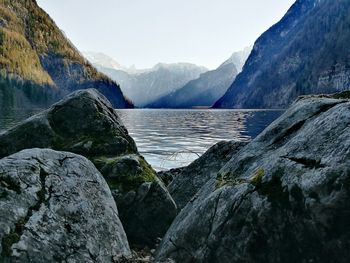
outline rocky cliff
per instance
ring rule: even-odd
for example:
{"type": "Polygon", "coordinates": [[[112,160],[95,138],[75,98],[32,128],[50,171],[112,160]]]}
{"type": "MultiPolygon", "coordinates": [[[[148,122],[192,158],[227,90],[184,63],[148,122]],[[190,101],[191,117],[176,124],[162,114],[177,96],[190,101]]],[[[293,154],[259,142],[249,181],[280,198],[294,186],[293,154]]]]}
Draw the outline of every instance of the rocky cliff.
{"type": "MultiPolygon", "coordinates": [[[[236,153],[219,171],[214,178],[209,176],[207,182],[195,195],[180,212],[165,236],[157,252],[156,262],[164,262],[169,259],[179,262],[301,262],[348,262],[350,259],[347,251],[350,244],[350,230],[349,226],[350,214],[350,98],[349,93],[332,96],[308,97],[301,98],[277,120],[255,139],[236,153]]],[[[179,192],[187,185],[179,184],[179,192]]],[[[192,172],[193,177],[200,173],[192,172]]]]}
{"type": "Polygon", "coordinates": [[[131,102],[125,99],[118,85],[99,72],[87,62],[59,29],[54,22],[37,4],[35,0],[0,0],[0,107],[21,107],[36,105],[47,105],[75,90],[90,88],[95,88],[109,98],[114,107],[123,108],[132,106],[131,102]]]}
{"type": "Polygon", "coordinates": [[[259,37],[254,46],[253,50],[244,67],[224,96],[215,103],[214,107],[221,108],[285,108],[299,95],[311,94],[332,93],[350,89],[350,56],[348,45],[350,38],[349,24],[350,20],[350,2],[346,0],[297,0],[282,19],[259,37]]]}

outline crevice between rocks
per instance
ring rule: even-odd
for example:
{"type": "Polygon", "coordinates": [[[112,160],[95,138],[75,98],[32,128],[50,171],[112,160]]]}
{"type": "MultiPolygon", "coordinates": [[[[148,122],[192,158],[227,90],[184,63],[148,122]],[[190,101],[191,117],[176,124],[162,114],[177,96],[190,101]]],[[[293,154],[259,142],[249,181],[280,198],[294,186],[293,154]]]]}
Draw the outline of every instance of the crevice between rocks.
{"type": "Polygon", "coordinates": [[[1,241],[2,247],[1,257],[5,258],[12,256],[12,248],[11,250],[12,245],[19,242],[23,233],[25,229],[25,226],[35,212],[39,210],[42,204],[48,202],[51,195],[51,193],[48,199],[44,199],[47,193],[46,188],[46,176],[49,174],[42,169],[40,169],[40,173],[39,177],[40,179],[41,189],[36,193],[38,200],[33,206],[29,207],[26,216],[23,218],[21,218],[15,222],[15,228],[8,234],[3,237],[1,241]]]}
{"type": "Polygon", "coordinates": [[[278,136],[272,142],[269,146],[271,146],[274,144],[278,144],[285,140],[286,138],[296,132],[302,128],[307,121],[320,114],[327,111],[335,106],[339,104],[344,103],[344,101],[340,101],[330,104],[328,104],[320,106],[320,109],[313,114],[307,118],[303,120],[296,123],[290,127],[285,131],[278,136]]]}
{"type": "Polygon", "coordinates": [[[191,253],[191,252],[184,247],[176,245],[174,241],[170,238],[169,240],[171,244],[175,247],[176,251],[182,250],[191,257],[189,258],[191,259],[195,259],[195,258],[191,253]]]}
{"type": "Polygon", "coordinates": [[[290,157],[285,156],[281,157],[284,158],[294,162],[302,165],[307,168],[312,169],[316,169],[323,168],[326,166],[323,164],[321,164],[321,160],[318,160],[306,158],[302,158],[290,157]]]}

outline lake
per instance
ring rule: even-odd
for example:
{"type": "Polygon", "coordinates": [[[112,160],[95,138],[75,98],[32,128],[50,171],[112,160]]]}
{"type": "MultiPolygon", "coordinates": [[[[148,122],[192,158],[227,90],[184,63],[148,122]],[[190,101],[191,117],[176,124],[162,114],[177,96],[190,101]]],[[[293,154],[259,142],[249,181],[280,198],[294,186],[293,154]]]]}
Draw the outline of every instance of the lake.
{"type": "Polygon", "coordinates": [[[284,111],[262,110],[215,110],[207,109],[199,110],[135,109],[131,110],[116,110],[122,119],[130,134],[135,140],[140,152],[153,167],[157,170],[161,170],[179,167],[187,165],[205,152],[210,147],[216,143],[223,140],[231,140],[246,141],[256,137],[260,133],[272,122],[281,115],[284,111]]]}
{"type": "MultiPolygon", "coordinates": [[[[282,111],[264,110],[217,110],[205,109],[191,110],[143,109],[121,110],[118,109],[117,112],[137,144],[139,151],[156,170],[161,170],[185,166],[203,154],[209,147],[222,140],[231,140],[246,141],[256,137],[262,131],[273,121],[282,114],[282,111]]],[[[40,111],[40,109],[28,110],[2,110],[0,117],[0,131],[11,127],[20,121],[40,111]]]]}

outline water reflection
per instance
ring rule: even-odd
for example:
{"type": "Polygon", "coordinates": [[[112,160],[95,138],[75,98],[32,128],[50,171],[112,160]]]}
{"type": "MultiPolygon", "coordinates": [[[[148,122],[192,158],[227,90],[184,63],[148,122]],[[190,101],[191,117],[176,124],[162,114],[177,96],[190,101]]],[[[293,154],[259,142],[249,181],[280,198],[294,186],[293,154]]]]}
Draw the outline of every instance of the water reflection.
{"type": "Polygon", "coordinates": [[[14,126],[19,122],[41,111],[41,109],[23,109],[5,108],[1,108],[0,111],[0,132],[6,129],[10,128],[14,126]]]}
{"type": "MultiPolygon", "coordinates": [[[[135,139],[140,152],[156,170],[168,169],[183,166],[188,164],[197,158],[207,150],[212,145],[222,140],[233,140],[246,141],[257,136],[260,132],[280,115],[283,111],[253,110],[171,110],[136,109],[132,110],[117,110],[132,137],[135,139]]],[[[20,121],[40,111],[40,109],[23,110],[21,109],[0,109],[0,131],[11,127],[20,121]]]]}
{"type": "Polygon", "coordinates": [[[130,134],[135,140],[138,146],[139,150],[152,165],[157,170],[174,168],[186,165],[196,159],[208,149],[212,145],[222,140],[233,140],[246,141],[257,136],[261,131],[281,114],[281,111],[253,110],[156,110],[150,109],[137,110],[117,110],[124,123],[128,129],[130,134]]]}

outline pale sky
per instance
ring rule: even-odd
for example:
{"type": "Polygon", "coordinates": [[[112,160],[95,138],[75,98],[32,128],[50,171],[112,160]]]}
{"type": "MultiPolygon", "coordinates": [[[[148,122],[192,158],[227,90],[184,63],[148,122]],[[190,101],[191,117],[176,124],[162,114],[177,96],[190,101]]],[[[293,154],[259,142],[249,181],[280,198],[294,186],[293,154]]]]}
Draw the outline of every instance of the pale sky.
{"type": "Polygon", "coordinates": [[[230,57],[233,52],[253,44],[262,33],[279,20],[296,0],[101,0],[97,1],[89,0],[37,0],[38,4],[51,16],[79,50],[102,52],[112,57],[121,64],[127,66],[134,65],[139,68],[148,68],[159,62],[169,63],[178,62],[190,62],[213,69],[230,57]]]}

